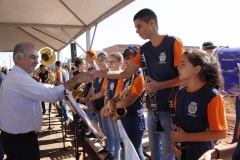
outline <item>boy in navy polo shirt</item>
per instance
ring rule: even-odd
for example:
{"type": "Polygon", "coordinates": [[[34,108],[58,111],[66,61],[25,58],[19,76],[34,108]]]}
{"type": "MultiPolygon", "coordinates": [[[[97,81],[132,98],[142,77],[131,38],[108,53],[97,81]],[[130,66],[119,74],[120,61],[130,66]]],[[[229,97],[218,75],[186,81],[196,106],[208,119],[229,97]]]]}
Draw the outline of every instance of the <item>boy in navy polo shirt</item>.
{"type": "Polygon", "coordinates": [[[164,159],[165,160],[175,160],[174,156],[171,150],[171,141],[170,137],[171,125],[171,118],[169,113],[168,102],[168,98],[169,94],[175,94],[178,89],[178,86],[184,84],[185,81],[181,81],[178,76],[177,68],[179,65],[184,49],[182,42],[179,38],[174,37],[167,35],[160,35],[158,32],[158,27],[157,16],[152,10],[148,9],[142,9],[135,15],[133,19],[136,31],[142,39],[149,39],[150,41],[141,46],[140,50],[137,54],[130,65],[122,72],[117,74],[102,72],[90,72],[93,76],[105,77],[113,79],[127,79],[131,77],[135,73],[136,73],[141,66],[140,55],[140,51],[144,53],[149,73],[152,80],[151,82],[145,84],[145,90],[147,94],[154,92],[156,92],[157,109],[160,121],[162,125],[165,130],[161,133],[156,133],[156,124],[154,118],[154,113],[150,105],[150,98],[151,97],[147,96],[147,101],[146,105],[148,109],[148,120],[147,124],[148,128],[149,144],[151,152],[151,159],[154,160],[164,159]]]}

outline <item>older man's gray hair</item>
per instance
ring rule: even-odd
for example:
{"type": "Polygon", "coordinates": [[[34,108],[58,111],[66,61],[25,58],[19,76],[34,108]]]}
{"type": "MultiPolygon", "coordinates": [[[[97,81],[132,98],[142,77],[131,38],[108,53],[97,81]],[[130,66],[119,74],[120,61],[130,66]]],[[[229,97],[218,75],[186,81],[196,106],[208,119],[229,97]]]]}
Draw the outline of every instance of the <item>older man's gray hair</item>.
{"type": "Polygon", "coordinates": [[[16,65],[17,61],[17,55],[20,55],[21,57],[25,57],[27,54],[26,48],[29,47],[36,49],[36,48],[32,43],[26,42],[22,42],[18,44],[14,47],[13,56],[13,60],[16,65]]]}

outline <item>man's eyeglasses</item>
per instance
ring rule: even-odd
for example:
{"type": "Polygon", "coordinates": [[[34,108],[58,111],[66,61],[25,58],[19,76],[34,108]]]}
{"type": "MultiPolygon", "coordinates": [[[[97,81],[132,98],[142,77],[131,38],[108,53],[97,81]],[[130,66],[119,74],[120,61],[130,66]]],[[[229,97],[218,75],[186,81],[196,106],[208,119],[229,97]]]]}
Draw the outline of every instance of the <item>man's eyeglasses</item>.
{"type": "Polygon", "coordinates": [[[119,62],[117,61],[108,61],[109,64],[113,64],[115,62],[119,62]]]}

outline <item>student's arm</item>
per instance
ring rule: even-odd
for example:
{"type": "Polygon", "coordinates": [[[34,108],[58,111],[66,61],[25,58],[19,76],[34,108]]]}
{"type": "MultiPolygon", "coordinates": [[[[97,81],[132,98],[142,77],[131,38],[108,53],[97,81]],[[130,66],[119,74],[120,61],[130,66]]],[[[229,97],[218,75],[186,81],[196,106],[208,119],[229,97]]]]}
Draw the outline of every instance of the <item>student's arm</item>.
{"type": "Polygon", "coordinates": [[[151,80],[151,82],[147,83],[146,82],[144,86],[147,94],[158,91],[158,90],[162,90],[162,89],[174,87],[182,85],[186,83],[188,81],[182,80],[180,80],[179,77],[177,77],[173,78],[173,79],[161,82],[156,82],[158,81],[151,80]]]}
{"type": "Polygon", "coordinates": [[[105,78],[104,80],[100,91],[91,97],[90,96],[89,101],[93,101],[100,98],[104,96],[106,89],[106,85],[107,79],[105,78]]]}
{"type": "Polygon", "coordinates": [[[210,130],[201,132],[193,133],[186,133],[180,126],[178,131],[172,131],[171,133],[171,137],[173,142],[201,142],[217,140],[226,138],[227,132],[227,130],[211,131],[210,130]]]}
{"type": "Polygon", "coordinates": [[[110,79],[127,79],[131,77],[134,73],[138,71],[140,65],[133,63],[132,63],[123,71],[97,71],[93,70],[86,72],[90,74],[91,74],[95,77],[102,77],[110,79]]]}
{"type": "Polygon", "coordinates": [[[172,131],[171,134],[172,141],[177,142],[197,142],[210,141],[222,139],[226,138],[227,132],[227,125],[225,111],[224,102],[221,96],[222,95],[217,95],[209,102],[208,107],[207,114],[208,112],[208,122],[210,127],[209,130],[201,132],[195,133],[187,133],[182,129],[179,126],[179,131],[172,131]]]}
{"type": "MultiPolygon", "coordinates": [[[[81,102],[86,103],[89,99],[93,92],[93,86],[90,87],[92,88],[90,88],[88,93],[87,96],[86,96],[80,100],[81,102]]],[[[93,82],[88,82],[91,83],[93,82]]]]}
{"type": "MultiPolygon", "coordinates": [[[[223,148],[221,147],[219,150],[219,157],[217,158],[221,159],[225,159],[232,158],[232,156],[236,148],[237,144],[238,143],[233,143],[235,144],[231,144],[223,148]]],[[[211,149],[213,150],[210,150],[204,153],[199,159],[200,160],[209,160],[216,159],[217,157],[217,151],[215,149],[211,149]]]]}

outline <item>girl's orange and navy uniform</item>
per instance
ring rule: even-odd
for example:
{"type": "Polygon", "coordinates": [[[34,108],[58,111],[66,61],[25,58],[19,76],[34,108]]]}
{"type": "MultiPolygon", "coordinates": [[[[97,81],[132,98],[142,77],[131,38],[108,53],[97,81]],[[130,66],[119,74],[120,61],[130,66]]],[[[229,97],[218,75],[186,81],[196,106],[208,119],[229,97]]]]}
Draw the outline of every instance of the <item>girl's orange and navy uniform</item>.
{"type": "MultiPolygon", "coordinates": [[[[146,128],[144,117],[143,96],[144,98],[144,81],[143,74],[142,70],[140,70],[134,74],[134,77],[131,92],[130,92],[138,97],[135,102],[127,107],[127,113],[125,117],[120,118],[120,119],[125,130],[137,153],[140,159],[140,160],[144,159],[142,147],[142,140],[144,132],[146,128]]],[[[123,91],[125,87],[131,85],[132,81],[132,77],[128,79],[126,79],[123,83],[122,88],[118,87],[115,94],[119,94],[122,90],[123,91]]],[[[125,151],[123,152],[128,152],[126,151],[125,151]]]]}
{"type": "MultiPolygon", "coordinates": [[[[131,105],[126,108],[127,109],[127,113],[126,117],[128,117],[132,118],[138,116],[142,117],[144,112],[143,105],[143,101],[144,93],[144,88],[143,83],[144,85],[144,80],[142,70],[140,70],[134,74],[134,80],[132,88],[130,93],[134,94],[134,95],[138,96],[137,100],[131,105]]],[[[119,85],[119,86],[116,91],[117,92],[115,93],[120,95],[122,91],[123,91],[125,87],[130,85],[132,80],[132,77],[124,81],[122,85],[119,85]]]]}
{"type": "MultiPolygon", "coordinates": [[[[101,88],[103,88],[103,87],[106,83],[107,79],[105,78],[97,77],[96,79],[95,92],[94,90],[95,94],[99,92],[100,92],[101,88]]],[[[100,98],[95,100],[95,106],[98,111],[100,111],[104,106],[104,96],[103,96],[100,98]]]]}
{"type": "Polygon", "coordinates": [[[240,160],[240,126],[239,124],[238,133],[238,139],[237,146],[234,153],[233,152],[232,160],[240,160]]]}
{"type": "MultiPolygon", "coordinates": [[[[218,90],[213,87],[209,86],[207,88],[206,83],[203,83],[198,89],[194,90],[188,90],[187,85],[180,89],[177,94],[175,103],[176,109],[176,113],[178,124],[185,132],[190,133],[194,133],[203,132],[208,130],[215,131],[223,130],[227,130],[227,125],[224,105],[224,101],[220,94],[218,90]]],[[[199,158],[207,151],[214,148],[213,141],[209,141],[205,142],[182,142],[182,144],[185,148],[182,151],[182,160],[195,160],[199,158]]]]}

